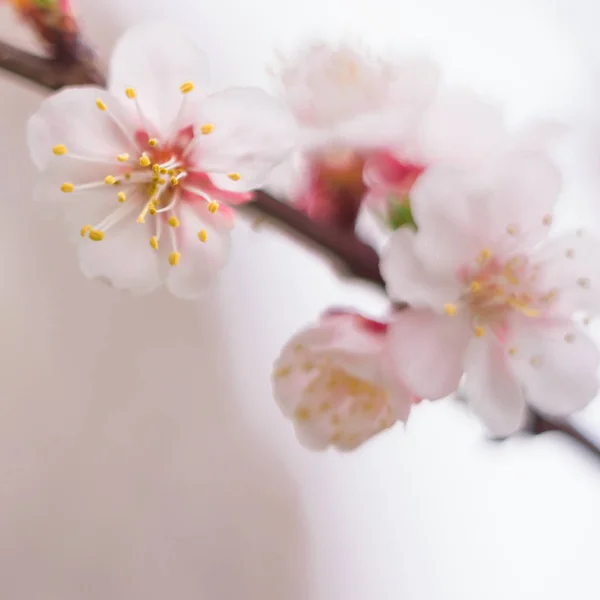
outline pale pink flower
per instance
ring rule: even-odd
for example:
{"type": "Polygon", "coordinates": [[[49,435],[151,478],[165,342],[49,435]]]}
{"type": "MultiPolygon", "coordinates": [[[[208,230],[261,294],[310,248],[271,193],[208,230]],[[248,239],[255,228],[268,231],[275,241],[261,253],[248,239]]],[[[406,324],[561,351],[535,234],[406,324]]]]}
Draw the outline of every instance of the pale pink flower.
{"type": "Polygon", "coordinates": [[[310,449],[325,449],[329,444],[343,450],[350,450],[399,421],[406,422],[412,405],[417,399],[391,371],[386,344],[387,325],[351,312],[333,311],[323,315],[318,324],[298,333],[288,342],[274,366],[273,381],[274,394],[284,415],[293,420],[299,440],[310,449]]]}
{"type": "Polygon", "coordinates": [[[438,84],[439,72],[433,63],[424,59],[386,60],[374,56],[364,49],[345,43],[334,45],[316,43],[303,49],[292,59],[282,58],[277,77],[281,96],[294,115],[302,132],[295,169],[288,169],[289,185],[284,189],[296,206],[314,218],[343,227],[353,226],[364,193],[363,172],[364,163],[372,153],[386,147],[414,125],[433,97],[438,84]]]}
{"type": "Polygon", "coordinates": [[[251,200],[251,191],[262,184],[273,166],[283,159],[293,143],[294,122],[280,104],[260,89],[233,87],[207,96],[208,78],[207,63],[194,44],[179,31],[163,24],[149,24],[130,29],[118,43],[111,60],[108,90],[92,86],[67,88],[46,99],[28,124],[28,140],[33,160],[42,172],[34,197],[43,202],[58,200],[64,202],[73,231],[80,231],[78,250],[82,270],[87,277],[105,279],[117,288],[140,292],[150,291],[163,282],[176,297],[195,298],[213,281],[227,259],[233,215],[227,205],[251,200]]]}
{"type": "Polygon", "coordinates": [[[465,395],[493,433],[504,436],[521,427],[526,414],[526,402],[543,412],[563,416],[586,405],[598,392],[597,369],[600,357],[597,347],[572,318],[578,311],[597,312],[600,306],[600,241],[583,231],[547,238],[561,181],[553,165],[536,153],[508,153],[483,169],[470,173],[447,167],[431,167],[415,184],[411,196],[413,214],[418,225],[418,233],[404,227],[392,234],[380,265],[391,299],[410,303],[410,308],[396,313],[388,335],[398,375],[419,395],[433,400],[453,393],[466,372],[465,395]]]}

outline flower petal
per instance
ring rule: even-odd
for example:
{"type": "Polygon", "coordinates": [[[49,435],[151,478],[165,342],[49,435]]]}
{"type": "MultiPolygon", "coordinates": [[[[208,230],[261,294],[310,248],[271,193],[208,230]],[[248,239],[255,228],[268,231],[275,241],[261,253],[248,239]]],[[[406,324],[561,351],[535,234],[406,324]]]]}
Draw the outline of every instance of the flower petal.
{"type": "Polygon", "coordinates": [[[181,257],[177,265],[170,267],[166,279],[166,286],[173,295],[185,299],[194,299],[203,295],[214,282],[227,260],[229,251],[230,233],[229,228],[220,226],[220,221],[208,213],[201,213],[201,209],[197,208],[186,203],[181,203],[179,211],[180,226],[176,230],[181,257]],[[206,231],[206,241],[202,242],[198,236],[200,231],[206,231]]]}
{"type": "Polygon", "coordinates": [[[27,124],[27,139],[32,158],[37,167],[42,170],[54,165],[67,166],[71,164],[75,169],[88,164],[71,157],[71,155],[80,155],[87,158],[95,158],[115,161],[118,154],[135,151],[131,142],[115,124],[111,114],[117,117],[124,126],[133,129],[131,122],[116,100],[106,90],[93,86],[65,88],[43,100],[37,112],[31,116],[27,124]],[[66,145],[67,155],[57,157],[53,152],[53,148],[58,145],[66,145]],[[100,110],[95,103],[99,98],[110,110],[100,110]]]}
{"type": "Polygon", "coordinates": [[[200,117],[201,123],[214,125],[214,130],[194,146],[193,159],[199,169],[209,174],[214,184],[219,188],[242,192],[258,188],[266,181],[271,170],[287,156],[294,146],[296,132],[294,123],[291,117],[278,101],[259,88],[247,87],[232,87],[210,96],[203,102],[200,117]]]}
{"type": "Polygon", "coordinates": [[[140,224],[131,218],[119,226],[110,229],[105,235],[104,240],[97,242],[86,238],[79,241],[78,248],[78,253],[81,269],[85,276],[91,279],[99,278],[104,280],[117,289],[129,291],[138,294],[148,293],[160,285],[159,265],[157,253],[149,246],[149,240],[154,231],[149,223],[140,224]]]}
{"type": "Polygon", "coordinates": [[[512,363],[514,371],[523,383],[528,402],[541,411],[553,415],[564,416],[583,408],[598,394],[599,382],[597,373],[600,360],[600,353],[596,345],[579,327],[569,320],[557,320],[540,324],[536,327],[524,328],[516,332],[509,343],[517,350],[512,363]]]}
{"type": "Polygon", "coordinates": [[[556,312],[570,316],[574,312],[581,310],[594,314],[600,313],[600,264],[598,260],[600,253],[600,239],[586,231],[581,230],[577,232],[567,233],[554,238],[542,246],[533,258],[533,262],[538,264],[538,275],[540,288],[553,291],[556,297],[551,309],[556,312]]]}
{"type": "Polygon", "coordinates": [[[459,284],[450,276],[438,275],[434,276],[422,262],[416,252],[416,245],[419,235],[407,228],[401,228],[391,235],[380,261],[380,269],[382,276],[386,282],[387,293],[394,301],[404,301],[414,306],[426,306],[441,309],[445,303],[453,303],[460,293],[459,284]]]}
{"type": "Polygon", "coordinates": [[[468,322],[458,315],[451,317],[437,314],[429,310],[409,308],[396,313],[389,330],[389,342],[395,370],[408,387],[418,396],[430,399],[438,399],[448,395],[456,390],[463,372],[463,355],[472,333],[468,322]]]}
{"type": "Polygon", "coordinates": [[[123,98],[123,102],[129,102],[124,93],[126,88],[133,88],[143,115],[164,135],[168,133],[177,116],[184,98],[187,104],[194,107],[208,91],[208,67],[206,59],[194,42],[175,26],[161,23],[147,23],[130,28],[118,41],[110,62],[108,89],[116,96],[123,98]],[[186,82],[193,82],[194,90],[183,96],[179,87],[186,82]]]}
{"type": "Polygon", "coordinates": [[[520,384],[507,364],[507,357],[499,343],[491,335],[481,338],[474,338],[469,344],[465,358],[466,379],[464,389],[467,401],[476,414],[480,417],[492,434],[503,437],[511,434],[520,429],[524,424],[527,414],[525,401],[520,384]]]}

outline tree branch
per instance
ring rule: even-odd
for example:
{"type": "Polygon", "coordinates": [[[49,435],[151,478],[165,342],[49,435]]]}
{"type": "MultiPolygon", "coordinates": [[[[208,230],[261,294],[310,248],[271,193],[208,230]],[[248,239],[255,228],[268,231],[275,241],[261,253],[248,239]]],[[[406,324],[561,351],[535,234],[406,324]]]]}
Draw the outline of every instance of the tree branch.
{"type": "MultiPolygon", "coordinates": [[[[369,246],[352,234],[315,222],[286,203],[282,202],[263,192],[259,191],[250,205],[320,249],[334,258],[341,270],[354,277],[362,279],[383,287],[384,283],[379,272],[379,259],[377,253],[369,246]]],[[[104,85],[105,79],[93,63],[93,57],[84,54],[85,58],[52,59],[40,57],[18,49],[0,41],[0,68],[10,72],[46,88],[56,90],[67,85],[95,84],[104,85]]],[[[559,431],[575,440],[600,458],[600,446],[575,425],[563,421],[552,419],[534,413],[530,431],[535,434],[547,431],[559,431]]]]}

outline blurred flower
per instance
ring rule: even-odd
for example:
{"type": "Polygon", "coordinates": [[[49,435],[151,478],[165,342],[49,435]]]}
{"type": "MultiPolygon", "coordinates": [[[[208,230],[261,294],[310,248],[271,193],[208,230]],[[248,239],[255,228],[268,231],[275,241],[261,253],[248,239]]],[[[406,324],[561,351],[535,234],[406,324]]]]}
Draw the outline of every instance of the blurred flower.
{"type": "Polygon", "coordinates": [[[300,149],[300,175],[296,182],[290,173],[287,178],[292,182],[287,191],[295,205],[313,218],[343,229],[353,229],[365,189],[363,178],[364,163],[373,153],[385,148],[415,124],[434,95],[438,80],[438,68],[429,61],[413,59],[393,62],[374,57],[363,49],[344,44],[335,47],[320,42],[301,50],[291,61],[282,57],[277,77],[282,97],[293,113],[304,134],[300,149]]]}
{"type": "Polygon", "coordinates": [[[544,413],[565,415],[586,405],[598,392],[597,369],[600,357],[597,347],[571,318],[578,311],[597,312],[600,306],[599,240],[582,231],[547,239],[561,180],[552,164],[537,153],[515,152],[502,155],[484,168],[470,173],[443,166],[431,167],[415,185],[411,194],[412,210],[419,227],[418,233],[406,228],[394,232],[380,264],[390,298],[408,302],[411,308],[396,313],[389,333],[395,368],[410,388],[423,397],[436,400],[455,391],[466,371],[465,396],[493,433],[505,436],[522,426],[528,402],[544,413]]]}
{"type": "Polygon", "coordinates": [[[386,340],[387,324],[373,321],[355,313],[342,311],[333,311],[324,314],[318,324],[298,333],[288,342],[274,366],[273,381],[274,394],[283,413],[293,421],[300,441],[311,449],[325,449],[329,444],[343,450],[351,450],[398,421],[407,421],[412,405],[417,399],[391,371],[387,355],[386,340]]]}
{"type": "Polygon", "coordinates": [[[86,276],[104,278],[117,288],[146,293],[163,282],[173,294],[186,298],[198,297],[213,280],[227,259],[232,213],[223,203],[247,202],[252,196],[248,191],[258,187],[293,142],[293,122],[276,101],[260,89],[236,87],[207,96],[207,67],[204,58],[180,32],[161,24],[141,26],[126,32],[112,56],[108,91],[93,86],[68,88],[46,99],[28,124],[28,141],[33,160],[43,173],[35,194],[40,201],[60,200],[67,206],[69,222],[78,221],[81,237],[78,248],[81,267],[86,276]]]}

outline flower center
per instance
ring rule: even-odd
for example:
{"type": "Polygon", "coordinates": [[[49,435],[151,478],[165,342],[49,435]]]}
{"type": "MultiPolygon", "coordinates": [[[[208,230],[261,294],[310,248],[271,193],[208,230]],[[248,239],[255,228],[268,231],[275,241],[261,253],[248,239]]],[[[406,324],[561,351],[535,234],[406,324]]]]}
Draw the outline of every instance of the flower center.
{"type": "Polygon", "coordinates": [[[452,317],[462,305],[471,313],[475,335],[479,337],[484,336],[486,327],[502,330],[511,314],[518,314],[525,317],[533,318],[539,316],[543,308],[551,299],[550,294],[541,295],[534,292],[534,272],[526,257],[518,255],[506,260],[496,259],[488,248],[484,248],[478,256],[474,268],[467,268],[460,274],[465,286],[458,305],[452,304],[445,305],[445,312],[452,317]]]}
{"type": "MultiPolygon", "coordinates": [[[[179,263],[180,255],[175,230],[180,224],[177,214],[177,204],[185,200],[185,191],[190,192],[196,200],[199,196],[206,202],[209,213],[216,213],[220,204],[212,199],[204,189],[199,189],[197,184],[187,184],[186,180],[192,171],[189,156],[191,151],[202,137],[213,133],[214,125],[210,123],[204,124],[196,132],[193,126],[181,126],[180,122],[185,111],[187,95],[194,90],[193,82],[185,82],[180,87],[183,98],[178,112],[171,127],[174,134],[161,140],[150,136],[148,132],[152,130],[140,107],[135,90],[131,87],[125,90],[126,97],[134,102],[139,122],[143,127],[132,135],[101,99],[96,100],[97,108],[108,115],[114,125],[129,142],[129,146],[137,151],[132,157],[128,152],[119,153],[112,161],[70,154],[65,145],[59,144],[53,148],[54,154],[84,161],[107,164],[107,174],[102,180],[76,185],[70,182],[62,183],[61,190],[67,194],[107,185],[116,187],[115,196],[119,206],[104,219],[95,225],[85,224],[80,231],[82,237],[87,237],[93,241],[102,241],[107,231],[126,217],[137,213],[136,223],[144,224],[149,216],[154,218],[154,233],[149,240],[151,248],[158,250],[164,226],[168,226],[171,249],[168,262],[173,266],[179,263]]],[[[197,235],[200,242],[207,242],[207,232],[203,228],[197,235]]],[[[226,173],[231,180],[238,181],[241,177],[239,173],[226,173]]]]}

